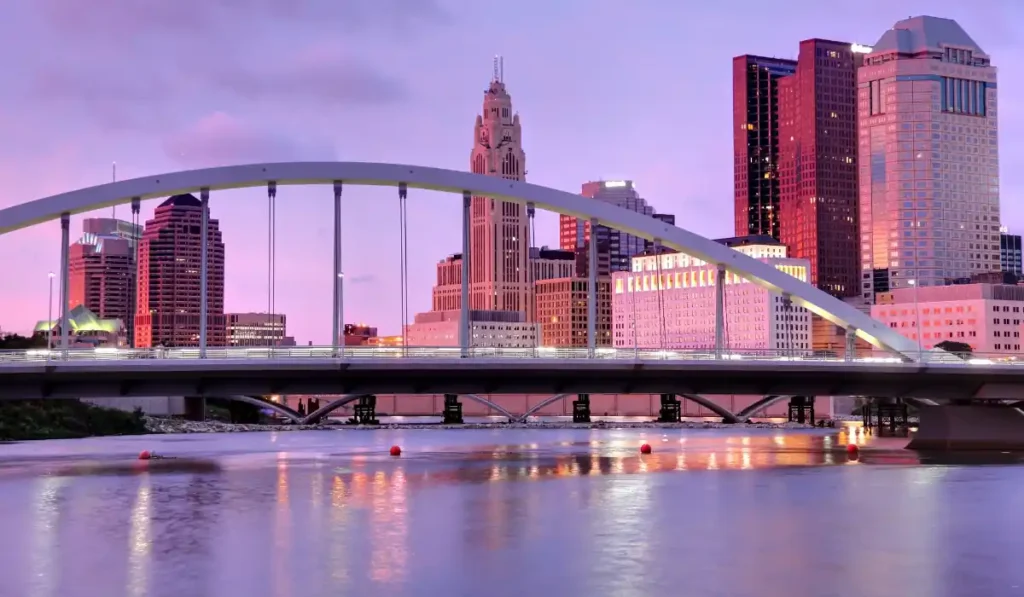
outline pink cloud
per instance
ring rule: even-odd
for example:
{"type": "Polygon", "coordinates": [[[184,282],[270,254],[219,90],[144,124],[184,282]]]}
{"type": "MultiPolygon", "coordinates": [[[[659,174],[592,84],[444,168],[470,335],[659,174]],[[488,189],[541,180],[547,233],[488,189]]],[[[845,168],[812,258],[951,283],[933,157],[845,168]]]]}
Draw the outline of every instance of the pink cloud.
{"type": "Polygon", "coordinates": [[[335,152],[331,143],[321,138],[307,136],[301,140],[262,129],[223,112],[216,112],[203,118],[187,128],[167,138],[163,145],[167,156],[186,167],[208,167],[222,165],[297,160],[334,160],[335,152]]]}

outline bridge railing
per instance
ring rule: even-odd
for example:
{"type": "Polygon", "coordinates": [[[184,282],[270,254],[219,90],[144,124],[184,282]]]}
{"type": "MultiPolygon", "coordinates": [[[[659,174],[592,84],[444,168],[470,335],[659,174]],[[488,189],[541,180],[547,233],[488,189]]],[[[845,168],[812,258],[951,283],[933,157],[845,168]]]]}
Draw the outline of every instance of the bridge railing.
{"type": "MultiPolygon", "coordinates": [[[[598,348],[592,351],[586,348],[531,347],[527,348],[470,348],[464,356],[459,347],[340,347],[304,346],[300,347],[209,347],[206,351],[206,360],[243,360],[334,359],[338,360],[387,359],[445,360],[466,358],[507,359],[594,359],[648,361],[735,361],[740,360],[773,361],[846,362],[846,357],[830,352],[785,349],[733,348],[719,352],[711,348],[665,349],[637,348],[598,348]]],[[[93,348],[0,350],[0,363],[15,363],[61,361],[99,361],[140,359],[153,360],[197,360],[202,358],[198,348],[158,348],[93,348]]],[[[976,354],[966,358],[939,351],[925,351],[920,361],[927,363],[962,364],[1024,364],[1013,356],[976,354]]],[[[899,359],[889,356],[867,356],[851,359],[857,362],[880,364],[886,363],[901,364],[899,359]]]]}

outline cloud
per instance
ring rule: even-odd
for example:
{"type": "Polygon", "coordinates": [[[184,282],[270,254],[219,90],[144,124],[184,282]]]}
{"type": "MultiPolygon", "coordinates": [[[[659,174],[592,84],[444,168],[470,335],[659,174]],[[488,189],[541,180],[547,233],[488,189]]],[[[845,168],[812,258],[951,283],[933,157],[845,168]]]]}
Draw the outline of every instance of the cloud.
{"type": "Polygon", "coordinates": [[[310,137],[298,138],[277,134],[268,130],[264,130],[222,112],[217,112],[204,117],[187,128],[165,139],[163,144],[164,150],[169,157],[183,166],[193,168],[250,163],[289,161],[318,161],[335,159],[335,151],[332,143],[322,138],[310,137]]]}
{"type": "Polygon", "coordinates": [[[278,99],[321,102],[329,104],[376,103],[397,101],[405,98],[407,91],[401,82],[380,73],[350,57],[337,44],[313,45],[286,61],[273,65],[264,65],[258,69],[239,68],[234,65],[208,70],[203,76],[207,83],[248,99],[278,99]]]}
{"type": "Polygon", "coordinates": [[[402,27],[416,23],[439,24],[448,22],[451,15],[438,0],[88,0],[33,0],[48,22],[63,33],[105,39],[114,44],[122,43],[125,36],[143,37],[154,33],[187,34],[205,33],[227,23],[241,20],[250,23],[260,20],[270,20],[281,23],[298,22],[328,25],[332,28],[353,31],[375,26],[402,27]]]}

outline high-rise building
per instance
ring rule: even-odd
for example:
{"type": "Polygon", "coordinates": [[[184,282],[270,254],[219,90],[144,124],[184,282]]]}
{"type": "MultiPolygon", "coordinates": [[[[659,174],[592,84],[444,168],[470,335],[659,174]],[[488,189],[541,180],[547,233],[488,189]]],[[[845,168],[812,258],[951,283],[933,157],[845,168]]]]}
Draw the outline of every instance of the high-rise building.
{"type": "Polygon", "coordinates": [[[779,129],[778,86],[780,78],[796,73],[797,61],[749,55],[734,57],[733,64],[734,180],[735,236],[764,235],[779,239],[779,225],[778,214],[781,194],[778,169],[779,129]]]}
{"type": "MultiPolygon", "coordinates": [[[[598,261],[597,276],[605,276],[617,271],[629,271],[631,257],[642,253],[653,246],[651,241],[602,225],[597,225],[593,235],[597,244],[598,261]]],[[[622,208],[649,216],[674,225],[676,217],[666,214],[657,214],[654,208],[639,194],[631,180],[614,181],[591,181],[583,184],[581,194],[586,197],[615,205],[622,208]]],[[[585,278],[589,277],[589,245],[591,237],[590,222],[561,214],[559,234],[561,249],[575,252],[577,265],[575,276],[585,278]]]]}
{"type": "MultiPolygon", "coordinates": [[[[588,347],[588,316],[589,278],[571,278],[551,279],[539,281],[536,286],[536,293],[538,321],[540,329],[540,344],[544,347],[588,347]]],[[[597,279],[597,297],[595,337],[596,347],[611,347],[611,310],[610,277],[602,276],[597,279]]]]}
{"type": "MultiPolygon", "coordinates": [[[[633,257],[631,272],[618,272],[612,275],[612,332],[614,346],[619,348],[714,349],[716,341],[716,286],[718,271],[714,265],[682,253],[670,253],[633,257]]],[[[724,282],[724,347],[737,350],[781,350],[811,353],[811,313],[804,308],[796,306],[785,298],[732,273],[727,273],[724,282]]],[[[785,246],[766,236],[722,239],[719,242],[805,282],[809,266],[807,260],[788,258],[785,246]]]]}
{"type": "Polygon", "coordinates": [[[225,315],[227,329],[226,333],[228,346],[251,347],[281,346],[285,345],[286,331],[286,316],[282,314],[252,313],[230,313],[225,315]]]}
{"type": "Polygon", "coordinates": [[[133,321],[136,271],[135,246],[141,235],[140,227],[131,223],[109,218],[90,218],[83,221],[83,236],[69,248],[69,310],[81,305],[101,319],[119,319],[130,335],[133,321]]]}
{"type": "Polygon", "coordinates": [[[1018,235],[1009,234],[1004,227],[1000,232],[1000,259],[1001,271],[1005,273],[1009,273],[1019,277],[1024,276],[1024,252],[1022,252],[1022,237],[1018,235]]]}
{"type": "MultiPolygon", "coordinates": [[[[136,347],[166,346],[183,347],[200,345],[201,277],[202,208],[200,200],[189,194],[172,196],[156,208],[153,218],[147,221],[139,247],[137,312],[136,317],[136,347]]],[[[208,303],[207,346],[226,346],[226,330],[224,312],[224,273],[225,251],[217,219],[210,219],[206,231],[208,242],[208,262],[207,295],[208,303]]]]}
{"type": "MultiPolygon", "coordinates": [[[[470,254],[471,307],[475,310],[528,312],[532,289],[529,277],[529,240],[528,217],[525,205],[484,197],[473,197],[471,207],[470,254]]],[[[484,94],[482,113],[477,116],[474,129],[474,144],[470,158],[471,172],[521,181],[526,177],[526,158],[522,143],[522,134],[519,115],[513,111],[512,100],[503,80],[503,65],[496,59],[494,76],[484,94]]]]}
{"type": "Polygon", "coordinates": [[[779,128],[779,240],[787,246],[789,257],[807,259],[810,263],[810,283],[836,297],[859,296],[858,174],[857,91],[856,73],[863,59],[862,45],[811,38],[801,42],[795,74],[780,78],[778,84],[779,128]]]}
{"type": "Polygon", "coordinates": [[[925,15],[900,21],[880,37],[858,71],[861,268],[861,292],[864,299],[872,299],[875,293],[913,286],[942,285],[946,279],[966,278],[1000,269],[996,73],[989,57],[955,21],[925,15]]]}

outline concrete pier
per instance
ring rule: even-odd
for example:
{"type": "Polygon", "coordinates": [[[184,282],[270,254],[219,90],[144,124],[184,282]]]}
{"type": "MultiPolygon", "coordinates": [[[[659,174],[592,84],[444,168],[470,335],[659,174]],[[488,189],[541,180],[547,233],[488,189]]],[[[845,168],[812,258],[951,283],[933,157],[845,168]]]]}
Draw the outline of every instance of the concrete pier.
{"type": "Polygon", "coordinates": [[[919,428],[908,445],[907,449],[952,451],[959,450],[1024,450],[1024,412],[1017,408],[1001,405],[944,405],[919,408],[919,428]]]}

